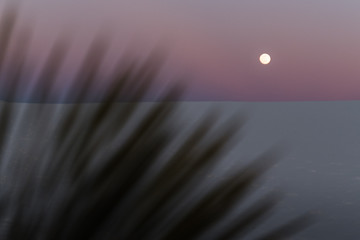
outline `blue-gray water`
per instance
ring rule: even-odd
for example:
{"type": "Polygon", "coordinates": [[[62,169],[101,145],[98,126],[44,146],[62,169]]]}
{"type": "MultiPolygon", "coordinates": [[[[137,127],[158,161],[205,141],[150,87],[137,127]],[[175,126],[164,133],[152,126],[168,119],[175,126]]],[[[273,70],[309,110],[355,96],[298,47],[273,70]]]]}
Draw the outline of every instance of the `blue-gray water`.
{"type": "MultiPolygon", "coordinates": [[[[242,132],[242,138],[223,160],[218,172],[225,172],[252,159],[273,146],[283,146],[283,155],[279,161],[266,175],[263,183],[258,186],[258,195],[270,191],[282,190],[287,194],[275,210],[273,216],[263,223],[265,228],[279,224],[308,210],[312,211],[319,216],[317,223],[292,239],[324,239],[328,240],[349,239],[358,239],[360,235],[360,202],[360,139],[360,102],[354,101],[352,102],[325,102],[251,103],[229,102],[189,102],[181,103],[177,125],[184,128],[197,122],[204,114],[212,109],[218,109],[222,120],[239,112],[248,118],[242,132]]],[[[22,143],[10,146],[9,150],[15,150],[19,155],[23,150],[23,143],[35,141],[31,126],[36,123],[36,111],[27,111],[27,117],[29,125],[19,132],[22,143]]],[[[55,106],[49,103],[49,109],[55,106]]],[[[66,104],[59,107],[65,109],[66,104]]],[[[20,110],[23,104],[18,104],[20,110]]],[[[35,110],[37,105],[33,104],[35,110]]]]}
{"type": "Polygon", "coordinates": [[[188,103],[182,104],[186,112],[184,119],[189,121],[199,114],[212,108],[218,108],[225,117],[240,111],[249,117],[244,128],[243,139],[228,156],[229,162],[227,167],[231,168],[232,164],[241,164],[274,145],[284,145],[283,157],[267,174],[262,188],[258,191],[277,189],[285,190],[286,196],[276,210],[276,214],[268,224],[275,224],[302,212],[309,210],[316,212],[319,216],[317,223],[293,239],[325,239],[329,240],[342,239],[359,239],[360,235],[360,108],[360,102],[355,101],[351,102],[312,102],[260,103],[220,102],[212,103],[188,103]]]}

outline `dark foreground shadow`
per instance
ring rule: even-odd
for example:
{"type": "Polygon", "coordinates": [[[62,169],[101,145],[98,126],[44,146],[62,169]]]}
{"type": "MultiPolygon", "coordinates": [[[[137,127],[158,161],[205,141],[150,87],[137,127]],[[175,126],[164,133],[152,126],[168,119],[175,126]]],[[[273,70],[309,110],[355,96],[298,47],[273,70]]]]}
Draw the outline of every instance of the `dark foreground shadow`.
{"type": "Polygon", "coordinates": [[[1,239],[50,239],[54,240],[89,239],[199,239],[205,236],[209,239],[242,239],[254,230],[260,233],[258,239],[285,239],[305,228],[311,221],[310,215],[305,214],[287,222],[270,232],[262,233],[260,223],[266,220],[280,198],[279,194],[269,194],[256,201],[248,208],[241,211],[237,210],[251,194],[253,185],[273,163],[278,158],[277,151],[266,152],[248,165],[217,181],[205,189],[200,189],[207,180],[206,176],[214,172],[223,155],[234,142],[244,119],[236,117],[215,128],[217,114],[209,114],[184,138],[174,143],[181,130],[174,127],[176,114],[182,114],[177,108],[176,100],[180,100],[183,88],[177,85],[161,93],[157,103],[148,104],[140,103],[156,79],[161,64],[158,56],[151,56],[141,63],[125,59],[121,60],[115,70],[105,81],[109,84],[102,90],[101,101],[95,104],[84,104],[99,78],[98,73],[106,46],[104,39],[95,40],[76,76],[74,85],[70,87],[72,104],[46,104],[53,96],[54,84],[68,47],[66,41],[56,42],[44,66],[30,87],[24,87],[28,70],[26,60],[28,31],[19,39],[14,39],[12,35],[16,20],[16,7],[5,10],[1,19],[0,50],[1,83],[3,87],[0,117],[0,229],[1,239]],[[25,93],[40,104],[13,103],[25,93]],[[18,41],[17,47],[11,48],[9,43],[18,41]]]}

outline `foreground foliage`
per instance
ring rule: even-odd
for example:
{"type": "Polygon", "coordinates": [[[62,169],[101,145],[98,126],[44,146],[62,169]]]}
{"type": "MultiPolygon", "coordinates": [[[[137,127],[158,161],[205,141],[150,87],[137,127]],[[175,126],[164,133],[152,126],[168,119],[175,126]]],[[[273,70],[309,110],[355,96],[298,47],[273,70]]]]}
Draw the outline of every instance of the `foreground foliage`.
{"type": "Polygon", "coordinates": [[[181,98],[182,88],[177,86],[164,92],[157,103],[145,106],[141,101],[147,94],[157,76],[160,64],[158,56],[152,56],[142,63],[123,58],[105,82],[110,83],[103,89],[99,103],[85,104],[92,96],[94,87],[99,79],[99,70],[106,48],[104,39],[97,39],[93,43],[69,90],[69,98],[73,103],[66,105],[44,103],[54,100],[55,84],[68,47],[65,41],[56,42],[45,64],[30,87],[26,82],[29,65],[26,61],[29,33],[25,28],[21,39],[14,39],[13,34],[17,17],[15,8],[7,9],[1,21],[0,56],[2,95],[0,126],[0,178],[1,182],[0,197],[0,239],[67,239],[199,239],[204,236],[208,239],[239,239],[254,231],[260,232],[258,239],[282,239],[290,236],[310,223],[308,214],[296,218],[261,236],[260,224],[278,202],[278,195],[268,194],[244,211],[237,211],[244,199],[250,195],[253,183],[259,179],[277,157],[275,152],[268,152],[253,161],[249,165],[218,181],[205,190],[200,188],[207,180],[206,176],[214,172],[222,156],[234,139],[244,119],[233,118],[219,127],[215,127],[217,114],[209,114],[185,138],[174,143],[179,133],[174,127],[174,116],[181,113],[173,101],[181,98]],[[25,93],[28,100],[43,104],[15,104],[25,93]],[[21,141],[17,136],[24,136],[23,131],[31,131],[33,136],[27,141],[21,141]]]}

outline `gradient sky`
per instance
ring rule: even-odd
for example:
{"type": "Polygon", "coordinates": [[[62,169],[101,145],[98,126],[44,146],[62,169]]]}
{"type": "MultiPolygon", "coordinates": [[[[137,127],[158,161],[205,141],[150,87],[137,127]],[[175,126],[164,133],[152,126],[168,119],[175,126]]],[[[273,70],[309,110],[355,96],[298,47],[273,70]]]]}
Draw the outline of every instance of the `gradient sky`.
{"type": "Polygon", "coordinates": [[[24,22],[35,22],[34,57],[41,59],[55,38],[67,31],[73,31],[75,41],[73,55],[70,62],[75,62],[80,59],[81,51],[97,32],[109,30],[113,33],[113,47],[110,55],[117,54],[130,45],[142,49],[149,49],[158,44],[167,46],[169,50],[168,72],[175,76],[180,72],[190,76],[190,83],[187,100],[264,101],[360,100],[360,1],[354,0],[335,1],[331,0],[274,0],[270,1],[266,0],[183,0],[179,1],[157,0],[148,1],[120,0],[99,1],[95,0],[63,0],[59,1],[37,0],[22,0],[21,17],[24,22]],[[263,51],[272,55],[272,62],[268,65],[261,65],[257,59],[263,51]]]}

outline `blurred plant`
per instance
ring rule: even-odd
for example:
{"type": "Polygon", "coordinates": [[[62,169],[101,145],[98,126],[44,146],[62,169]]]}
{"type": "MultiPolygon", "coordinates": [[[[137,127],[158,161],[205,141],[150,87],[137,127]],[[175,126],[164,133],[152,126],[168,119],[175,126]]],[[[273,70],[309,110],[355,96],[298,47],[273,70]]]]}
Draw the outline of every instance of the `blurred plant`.
{"type": "MultiPolygon", "coordinates": [[[[177,85],[163,94],[158,103],[142,104],[141,100],[148,92],[157,75],[160,65],[159,57],[152,55],[140,65],[137,61],[121,60],[107,81],[108,84],[98,104],[84,104],[98,78],[99,69],[106,49],[106,41],[98,39],[91,46],[70,90],[77,89],[72,95],[73,104],[45,104],[52,97],[53,85],[68,48],[66,41],[60,41],[55,44],[31,89],[25,92],[33,99],[42,104],[16,104],[23,83],[26,87],[27,52],[29,31],[25,31],[20,39],[12,39],[17,16],[15,8],[6,9],[0,24],[0,69],[3,97],[8,103],[1,103],[0,135],[0,183],[0,227],[1,239],[67,239],[200,239],[206,235],[208,239],[231,239],[244,237],[253,230],[259,231],[260,223],[274,207],[278,201],[278,195],[268,194],[244,211],[237,210],[245,198],[249,196],[253,185],[271,165],[276,156],[275,152],[267,152],[248,165],[206,189],[199,189],[207,180],[206,176],[214,172],[222,154],[233,140],[244,119],[231,119],[220,127],[215,127],[216,115],[210,114],[183,140],[174,145],[174,140],[179,132],[174,129],[173,124],[177,103],[167,101],[181,98],[182,88],[177,85]],[[18,138],[27,127],[31,125],[32,138],[23,145],[18,138]],[[10,43],[14,40],[18,43],[10,51],[10,43]],[[126,103],[119,101],[126,98],[126,103]]],[[[309,224],[309,215],[305,214],[256,239],[285,239],[309,224]]]]}

